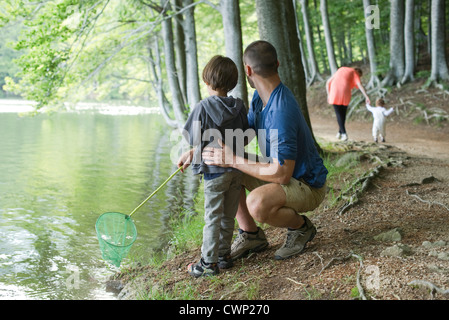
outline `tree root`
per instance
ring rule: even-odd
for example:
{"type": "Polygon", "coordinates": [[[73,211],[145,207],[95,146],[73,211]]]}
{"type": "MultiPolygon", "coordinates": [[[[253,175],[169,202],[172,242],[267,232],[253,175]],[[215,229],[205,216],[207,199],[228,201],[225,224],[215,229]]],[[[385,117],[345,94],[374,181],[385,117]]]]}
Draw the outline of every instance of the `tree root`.
{"type": "MultiPolygon", "coordinates": [[[[376,167],[355,181],[347,190],[340,194],[340,196],[335,200],[337,201],[345,197],[344,195],[355,188],[355,192],[350,196],[348,200],[336,213],[340,216],[343,214],[357,203],[359,202],[359,196],[367,189],[374,178],[379,175],[380,171],[384,168],[385,164],[383,164],[376,167]],[[361,187],[356,188],[359,185],[361,187]]],[[[389,162],[385,165],[387,165],[391,162],[389,162]]]]}
{"type": "Polygon", "coordinates": [[[408,285],[413,286],[424,287],[429,289],[432,299],[434,299],[435,293],[438,293],[444,295],[449,295],[449,289],[443,290],[445,289],[442,289],[430,282],[423,280],[414,280],[410,282],[409,281],[408,285]]]}
{"type": "Polygon", "coordinates": [[[360,272],[363,267],[362,257],[356,254],[352,253],[351,253],[345,257],[332,258],[321,270],[319,273],[319,275],[333,263],[336,261],[339,261],[344,262],[348,260],[353,257],[359,260],[360,265],[358,270],[357,272],[357,276],[356,283],[359,294],[359,298],[362,300],[367,300],[366,295],[365,297],[363,286],[361,285],[360,276],[360,272]]]}
{"type": "Polygon", "coordinates": [[[423,199],[418,196],[418,195],[410,193],[407,189],[406,192],[406,194],[415,198],[420,201],[429,205],[429,209],[432,205],[439,205],[443,207],[444,208],[449,211],[449,209],[445,204],[438,202],[433,202],[426,200],[423,199]]]}

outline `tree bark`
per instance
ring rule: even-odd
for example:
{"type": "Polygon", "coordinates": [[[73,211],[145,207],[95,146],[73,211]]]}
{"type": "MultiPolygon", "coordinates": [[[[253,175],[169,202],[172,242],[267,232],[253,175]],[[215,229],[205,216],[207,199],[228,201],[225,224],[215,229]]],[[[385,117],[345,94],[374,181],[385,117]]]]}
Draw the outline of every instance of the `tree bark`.
{"type": "MultiPolygon", "coordinates": [[[[319,49],[321,62],[323,66],[323,73],[329,71],[327,58],[325,52],[324,47],[323,49],[323,44],[320,26],[317,22],[316,27],[316,33],[318,37],[318,39],[319,49]]],[[[317,0],[313,0],[314,4],[314,9],[317,11],[319,11],[317,0]]],[[[325,43],[324,46],[325,48],[325,43]]]]}
{"type": "Polygon", "coordinates": [[[158,98],[159,106],[162,115],[169,126],[175,128],[177,127],[177,122],[170,117],[169,112],[169,108],[167,100],[164,91],[163,87],[162,74],[161,61],[159,47],[158,38],[152,40],[151,42],[154,46],[154,50],[156,53],[156,58],[153,57],[153,51],[150,44],[148,45],[149,63],[151,66],[151,71],[153,75],[154,80],[153,84],[158,98]]]}
{"type": "MultiPolygon", "coordinates": [[[[186,115],[185,108],[182,97],[181,90],[179,85],[178,78],[175,66],[175,59],[173,39],[172,21],[171,18],[167,18],[162,21],[162,33],[164,44],[164,48],[166,68],[169,85],[172,96],[172,100],[174,115],[179,128],[183,127],[186,120],[186,115]]],[[[161,0],[162,8],[166,4],[166,0],[161,0]]],[[[163,12],[164,16],[166,14],[163,12]]]]}
{"type": "Polygon", "coordinates": [[[332,75],[338,70],[338,68],[335,57],[334,46],[330,24],[328,14],[327,0],[321,0],[320,4],[320,8],[322,19],[324,29],[326,46],[327,50],[329,64],[331,72],[331,76],[332,75]]]}
{"type": "Polygon", "coordinates": [[[389,71],[386,77],[382,82],[382,86],[390,86],[400,82],[402,80],[404,73],[404,14],[405,0],[391,0],[390,17],[390,58],[389,71]]]}
{"type": "Polygon", "coordinates": [[[431,25],[432,23],[431,31],[431,47],[432,45],[431,54],[432,60],[431,75],[429,79],[431,83],[436,83],[442,80],[449,81],[449,74],[447,62],[446,58],[445,35],[445,0],[432,0],[431,5],[431,25]]]}
{"type": "Polygon", "coordinates": [[[309,61],[308,65],[310,68],[310,73],[308,83],[308,87],[316,81],[323,81],[319,73],[318,65],[317,63],[313,45],[313,41],[312,32],[310,26],[308,8],[308,0],[300,0],[301,10],[303,18],[304,26],[304,32],[306,36],[307,49],[308,53],[309,61]]]}
{"type": "MultiPolygon", "coordinates": [[[[374,34],[372,26],[365,25],[365,30],[367,46],[368,56],[370,64],[370,69],[371,75],[367,88],[368,89],[380,86],[380,81],[377,75],[377,67],[375,47],[375,43],[374,34]]],[[[363,2],[365,13],[365,20],[371,13],[368,9],[371,4],[369,0],[363,0],[363,2]]]]}
{"type": "Polygon", "coordinates": [[[247,109],[249,109],[248,98],[248,90],[247,90],[245,73],[243,63],[243,56],[242,37],[240,13],[239,0],[221,0],[219,10],[222,16],[223,26],[225,37],[225,48],[226,56],[232,59],[237,66],[239,73],[239,78],[237,86],[230,94],[243,100],[247,109]]]}
{"type": "MultiPolygon", "coordinates": [[[[185,39],[183,23],[184,23],[183,14],[179,14],[175,16],[174,25],[174,41],[176,56],[176,66],[178,75],[178,79],[180,86],[184,102],[184,104],[187,103],[187,77],[186,54],[185,39]]],[[[177,11],[182,8],[182,0],[171,0],[172,7],[177,11]]]]}
{"type": "MultiPolygon", "coordinates": [[[[201,99],[199,84],[198,64],[197,53],[196,33],[194,16],[194,12],[195,6],[191,6],[190,8],[185,11],[184,30],[185,34],[186,46],[187,77],[187,101],[190,107],[191,111],[195,106],[201,99]]],[[[194,0],[183,0],[184,8],[192,4],[194,0]]]]}
{"type": "Polygon", "coordinates": [[[260,38],[270,42],[277,49],[279,62],[280,62],[279,71],[280,76],[284,84],[292,91],[296,98],[307,123],[313,135],[313,132],[308,111],[306,93],[306,87],[305,76],[299,48],[299,41],[296,30],[294,11],[292,0],[256,0],[256,8],[260,38]]]}
{"type": "Polygon", "coordinates": [[[303,63],[303,67],[307,86],[309,86],[310,73],[309,70],[308,61],[305,54],[304,49],[304,42],[302,38],[301,26],[298,20],[297,11],[297,2],[296,0],[292,0],[295,14],[295,23],[297,27],[297,31],[301,55],[301,59],[303,63]]]}
{"type": "Polygon", "coordinates": [[[414,0],[406,0],[406,7],[405,22],[404,33],[405,55],[405,73],[401,81],[402,84],[414,80],[415,60],[415,39],[414,28],[415,20],[414,16],[415,10],[415,5],[414,0]]]}

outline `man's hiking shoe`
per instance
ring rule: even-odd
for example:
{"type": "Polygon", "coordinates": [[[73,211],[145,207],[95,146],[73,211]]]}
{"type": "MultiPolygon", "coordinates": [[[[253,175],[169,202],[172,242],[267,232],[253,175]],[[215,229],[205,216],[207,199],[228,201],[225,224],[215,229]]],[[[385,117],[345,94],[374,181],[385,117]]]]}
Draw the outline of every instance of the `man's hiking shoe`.
{"type": "Polygon", "coordinates": [[[219,269],[217,263],[206,263],[201,257],[201,260],[197,263],[193,263],[189,264],[187,269],[189,274],[197,278],[201,276],[211,276],[216,275],[219,273],[219,269]]]}
{"type": "Polygon", "coordinates": [[[233,267],[234,264],[230,254],[229,254],[225,256],[220,256],[218,259],[218,265],[219,269],[228,269],[232,267],[233,267]]]}
{"type": "Polygon", "coordinates": [[[286,259],[291,257],[302,252],[305,248],[306,244],[314,238],[316,234],[316,229],[311,222],[306,216],[303,216],[305,223],[301,228],[294,230],[289,229],[287,232],[286,239],[283,246],[275,252],[275,259],[278,260],[286,259]]]}
{"type": "Polygon", "coordinates": [[[263,250],[268,246],[268,242],[264,233],[262,229],[258,227],[258,230],[256,234],[249,233],[239,229],[239,233],[235,239],[231,247],[231,256],[233,260],[238,259],[252,252],[259,252],[263,250]]]}

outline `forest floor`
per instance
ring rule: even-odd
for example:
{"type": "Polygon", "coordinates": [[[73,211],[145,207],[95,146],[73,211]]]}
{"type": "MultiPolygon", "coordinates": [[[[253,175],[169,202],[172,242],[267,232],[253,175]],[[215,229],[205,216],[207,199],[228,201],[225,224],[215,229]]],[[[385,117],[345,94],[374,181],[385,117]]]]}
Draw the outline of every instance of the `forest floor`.
{"type": "Polygon", "coordinates": [[[372,141],[371,132],[372,122],[370,113],[362,108],[347,123],[349,142],[338,142],[335,136],[338,129],[332,107],[326,104],[323,85],[316,85],[310,90],[308,99],[310,116],[314,133],[320,143],[333,145],[334,150],[341,150],[340,154],[353,153],[359,157],[358,165],[373,174],[369,177],[360,173],[360,177],[349,176],[343,171],[336,183],[331,187],[334,196],[329,195],[320,207],[308,215],[319,231],[303,253],[288,260],[278,261],[274,259],[274,253],[284,242],[285,230],[264,226],[270,245],[266,250],[235,262],[235,266],[217,276],[218,280],[202,279],[191,279],[185,270],[188,264],[197,260],[200,255],[200,248],[194,248],[165,262],[161,268],[171,273],[171,277],[156,285],[152,279],[160,271],[143,267],[138,270],[139,277],[148,283],[147,289],[158,287],[176,292],[178,283],[188,281],[193,284],[198,296],[217,299],[300,300],[342,300],[359,299],[364,295],[367,299],[388,300],[448,300],[449,294],[442,292],[449,289],[449,127],[447,120],[430,120],[428,124],[422,114],[431,114],[430,109],[438,108],[441,114],[449,113],[449,94],[440,89],[422,89],[422,81],[388,92],[385,98],[389,106],[397,107],[397,112],[389,117],[387,125],[387,142],[377,144],[372,141]],[[366,190],[347,190],[347,182],[358,179],[368,182],[366,190]],[[357,191],[358,201],[350,205],[344,213],[338,214],[347,202],[357,191]],[[393,237],[388,238],[382,233],[388,233],[393,237]]]}

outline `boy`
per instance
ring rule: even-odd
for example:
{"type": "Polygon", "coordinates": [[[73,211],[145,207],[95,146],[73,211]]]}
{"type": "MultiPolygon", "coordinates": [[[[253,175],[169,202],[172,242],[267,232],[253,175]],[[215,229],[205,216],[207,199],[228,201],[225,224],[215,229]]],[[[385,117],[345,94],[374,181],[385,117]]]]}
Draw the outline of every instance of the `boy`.
{"type": "Polygon", "coordinates": [[[385,142],[386,132],[386,117],[390,115],[394,111],[393,107],[386,111],[385,105],[385,101],[382,99],[376,99],[376,107],[372,107],[367,103],[366,107],[373,115],[374,120],[373,121],[373,125],[372,132],[373,138],[376,143],[378,142],[378,136],[380,136],[381,142],[385,142]]]}
{"type": "MultiPolygon", "coordinates": [[[[219,268],[225,269],[233,266],[230,256],[235,217],[238,205],[241,188],[242,173],[236,169],[207,165],[201,158],[202,150],[207,146],[218,146],[217,140],[221,139],[225,143],[226,131],[240,129],[244,131],[249,128],[246,109],[242,100],[226,95],[237,85],[238,77],[238,71],[236,65],[231,59],[221,56],[214,56],[204,68],[202,76],[210,96],[197,104],[188,119],[184,129],[184,136],[194,148],[182,155],[178,162],[178,168],[192,161],[192,169],[194,174],[204,174],[205,219],[201,259],[198,263],[193,263],[188,266],[188,273],[195,277],[214,275],[219,274],[219,268]]],[[[239,146],[234,143],[236,153],[242,153],[244,147],[241,142],[239,146]]]]}

